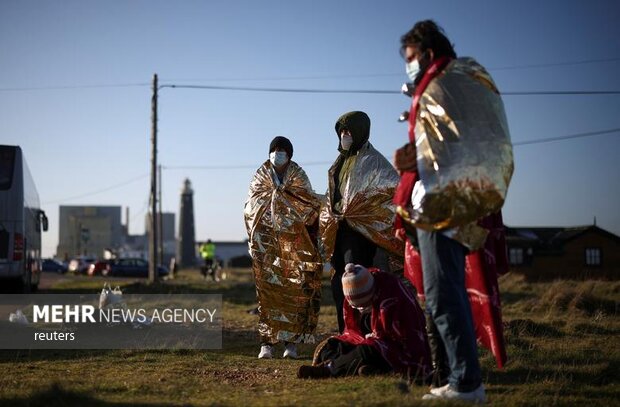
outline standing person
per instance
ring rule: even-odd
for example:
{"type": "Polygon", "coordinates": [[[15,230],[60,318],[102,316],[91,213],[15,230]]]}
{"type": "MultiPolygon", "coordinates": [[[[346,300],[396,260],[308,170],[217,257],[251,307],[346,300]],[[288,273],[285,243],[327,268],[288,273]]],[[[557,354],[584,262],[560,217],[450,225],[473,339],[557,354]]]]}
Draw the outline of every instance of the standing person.
{"type": "Polygon", "coordinates": [[[298,378],[325,378],[360,374],[364,375],[394,372],[408,376],[411,380],[424,379],[430,368],[430,356],[424,326],[424,314],[410,288],[406,287],[397,276],[377,269],[370,269],[350,263],[346,265],[342,280],[346,300],[344,304],[345,330],[343,334],[329,338],[317,347],[312,367],[306,364],[298,369],[298,378]]]}
{"type": "Polygon", "coordinates": [[[435,336],[447,360],[447,385],[433,388],[423,399],[452,399],[473,402],[486,402],[486,397],[481,375],[471,308],[465,286],[465,258],[468,251],[482,248],[489,232],[477,221],[501,208],[513,170],[512,151],[506,118],[499,93],[490,75],[472,58],[457,58],[452,44],[435,22],[427,20],[416,23],[412,29],[401,37],[401,53],[407,62],[406,71],[414,86],[409,122],[409,143],[395,153],[394,164],[401,174],[401,180],[394,199],[399,217],[395,225],[397,234],[410,239],[408,243],[418,247],[421,258],[426,306],[429,312],[429,340],[435,336]]]}
{"type": "Polygon", "coordinates": [[[199,247],[200,254],[204,261],[204,272],[205,279],[210,273],[214,281],[219,279],[217,278],[215,270],[214,265],[216,245],[209,239],[199,247]]]}
{"type": "Polygon", "coordinates": [[[372,268],[374,256],[379,246],[392,255],[403,258],[403,245],[393,234],[392,229],[395,213],[392,197],[399,178],[397,173],[387,159],[376,150],[369,141],[371,120],[366,113],[359,111],[344,113],[337,121],[334,127],[339,140],[338,149],[340,153],[328,173],[327,204],[323,206],[321,213],[320,230],[323,258],[330,259],[333,270],[331,281],[332,292],[337,312],[339,332],[343,332],[345,326],[343,314],[344,297],[341,280],[346,264],[353,263],[372,268]]]}
{"type": "Polygon", "coordinates": [[[307,175],[299,165],[291,160],[293,153],[292,143],[286,137],[278,136],[273,139],[269,147],[269,158],[256,172],[251,182],[247,201],[245,205],[244,216],[259,306],[259,322],[258,326],[261,342],[260,358],[273,358],[274,345],[281,341],[285,343],[284,358],[297,358],[296,343],[313,342],[319,314],[323,263],[317,249],[316,235],[318,226],[318,218],[321,202],[313,191],[307,175]]]}

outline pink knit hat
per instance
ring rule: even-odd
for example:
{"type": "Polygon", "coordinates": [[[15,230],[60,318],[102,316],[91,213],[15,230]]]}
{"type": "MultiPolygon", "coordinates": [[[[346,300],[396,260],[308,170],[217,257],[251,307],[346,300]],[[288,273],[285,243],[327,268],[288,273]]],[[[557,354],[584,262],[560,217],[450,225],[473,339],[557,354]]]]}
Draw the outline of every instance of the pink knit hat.
{"type": "Polygon", "coordinates": [[[351,263],[350,263],[345,266],[345,272],[342,277],[343,292],[345,297],[351,305],[351,306],[360,308],[370,305],[374,291],[374,279],[371,273],[365,267],[351,263]]]}

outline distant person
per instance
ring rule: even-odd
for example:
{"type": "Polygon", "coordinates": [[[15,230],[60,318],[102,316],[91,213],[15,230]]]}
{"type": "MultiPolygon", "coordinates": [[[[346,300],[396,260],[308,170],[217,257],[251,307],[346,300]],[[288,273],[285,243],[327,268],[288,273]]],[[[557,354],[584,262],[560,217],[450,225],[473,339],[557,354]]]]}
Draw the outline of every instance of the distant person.
{"type": "MultiPolygon", "coordinates": [[[[406,62],[406,72],[413,84],[412,104],[409,116],[409,143],[395,153],[394,164],[401,174],[401,180],[394,199],[399,217],[395,225],[397,234],[407,240],[406,270],[411,265],[416,246],[420,252],[426,308],[430,314],[428,327],[440,383],[435,382],[423,399],[456,400],[475,403],[486,401],[479,360],[471,307],[466,289],[465,260],[468,252],[503,240],[496,234],[501,228],[501,216],[484,217],[501,208],[512,172],[512,153],[504,109],[499,92],[488,72],[472,58],[457,58],[451,42],[433,20],[417,22],[411,30],[401,37],[401,53],[406,62]]],[[[477,276],[492,270],[477,266],[477,276]]],[[[489,296],[481,295],[478,300],[489,301],[489,296]]],[[[493,288],[480,280],[480,287],[493,288]]]]}
{"type": "Polygon", "coordinates": [[[412,380],[419,379],[423,381],[429,373],[431,361],[425,330],[424,313],[418,303],[412,290],[404,285],[397,276],[377,269],[366,269],[362,265],[346,264],[346,270],[342,277],[342,284],[345,297],[344,308],[345,328],[342,335],[332,337],[320,344],[316,351],[313,366],[304,365],[298,369],[298,378],[323,378],[356,375],[383,374],[393,372],[406,376],[412,380]]]}
{"type": "Polygon", "coordinates": [[[342,115],[335,124],[335,131],[338,138],[338,156],[328,172],[328,181],[327,204],[322,209],[320,230],[323,254],[326,260],[330,260],[333,270],[331,285],[337,313],[339,333],[344,331],[342,277],[346,263],[360,264],[365,267],[372,267],[377,249],[382,248],[390,254],[403,258],[403,243],[394,236],[392,226],[395,215],[395,207],[392,202],[392,197],[399,178],[395,170],[386,158],[373,147],[369,140],[371,122],[367,114],[360,111],[353,111],[342,115]]]}
{"type": "Polygon", "coordinates": [[[203,273],[206,279],[210,275],[215,282],[217,278],[214,268],[215,255],[216,249],[216,245],[209,239],[200,246],[199,251],[204,263],[203,273]]]}
{"type": "Polygon", "coordinates": [[[244,216],[259,307],[259,321],[258,328],[261,342],[260,359],[274,358],[274,344],[282,341],[285,345],[284,358],[297,358],[296,343],[313,342],[319,315],[323,264],[317,248],[316,236],[319,212],[321,203],[303,169],[293,161],[293,144],[286,138],[278,135],[269,144],[269,158],[256,172],[251,182],[247,201],[245,205],[244,216]]]}

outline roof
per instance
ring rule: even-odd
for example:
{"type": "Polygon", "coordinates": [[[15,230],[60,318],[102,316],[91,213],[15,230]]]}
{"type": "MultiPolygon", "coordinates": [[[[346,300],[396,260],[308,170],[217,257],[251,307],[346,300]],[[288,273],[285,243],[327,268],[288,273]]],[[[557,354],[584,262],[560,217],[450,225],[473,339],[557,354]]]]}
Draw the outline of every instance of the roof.
{"type": "Polygon", "coordinates": [[[565,243],[574,239],[588,232],[593,232],[605,236],[620,244],[620,237],[595,225],[589,225],[585,226],[565,227],[506,227],[506,239],[508,243],[526,244],[530,245],[542,252],[554,252],[561,251],[565,243]]]}

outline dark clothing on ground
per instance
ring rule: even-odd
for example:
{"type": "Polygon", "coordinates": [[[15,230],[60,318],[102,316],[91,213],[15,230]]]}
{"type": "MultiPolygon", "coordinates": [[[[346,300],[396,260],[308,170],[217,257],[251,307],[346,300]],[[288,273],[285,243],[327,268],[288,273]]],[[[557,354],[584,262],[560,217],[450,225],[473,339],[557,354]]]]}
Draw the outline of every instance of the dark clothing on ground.
{"type": "Polygon", "coordinates": [[[320,351],[318,357],[318,363],[331,362],[332,375],[337,377],[355,375],[361,366],[366,366],[366,372],[379,373],[387,373],[393,370],[382,356],[380,352],[370,345],[355,345],[332,338],[330,338],[327,343],[320,351]]]}

